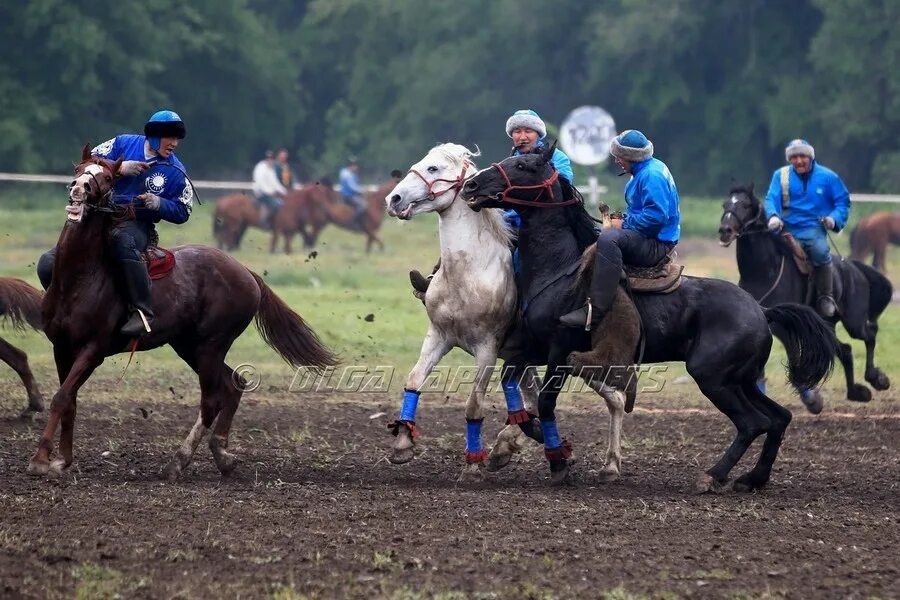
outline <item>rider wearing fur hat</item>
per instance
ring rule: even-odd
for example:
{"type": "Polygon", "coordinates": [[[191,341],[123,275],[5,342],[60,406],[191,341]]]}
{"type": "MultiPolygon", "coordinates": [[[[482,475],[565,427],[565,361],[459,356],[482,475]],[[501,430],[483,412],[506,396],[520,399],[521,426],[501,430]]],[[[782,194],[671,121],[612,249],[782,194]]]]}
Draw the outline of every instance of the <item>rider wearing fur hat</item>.
{"type": "Polygon", "coordinates": [[[818,294],[817,307],[819,314],[826,318],[833,317],[837,309],[833,295],[833,272],[832,259],[828,245],[826,230],[839,231],[845,227],[850,214],[850,198],[848,190],[838,175],[815,161],[815,150],[805,139],[794,139],[785,148],[786,161],[791,164],[775,170],[765,201],[769,229],[775,234],[786,228],[802,246],[813,266],[815,286],[818,294]]]}
{"type": "Polygon", "coordinates": [[[624,264],[642,267],[650,267],[659,264],[673,249],[680,237],[680,220],[679,197],[673,177],[664,163],[653,157],[653,145],[640,130],[626,130],[611,141],[610,153],[619,167],[633,176],[625,188],[627,213],[621,229],[606,229],[598,236],[597,251],[587,305],[560,317],[562,326],[590,329],[596,326],[612,306],[624,264]]]}
{"type": "MultiPolygon", "coordinates": [[[[110,231],[110,243],[113,254],[121,268],[131,315],[120,331],[128,337],[138,337],[148,332],[144,322],[149,326],[154,316],[151,305],[150,278],[141,254],[155,237],[155,223],[163,220],[177,224],[188,221],[192,206],[193,190],[187,178],[184,166],[173,152],[186,134],[186,127],[178,114],[170,110],[160,110],[151,115],[144,127],[144,135],[122,134],[99,145],[92,150],[92,154],[110,160],[124,159],[112,189],[112,200],[119,204],[134,204],[136,219],[125,221],[110,231]]],[[[38,275],[45,290],[50,287],[56,248],[42,255],[38,263],[38,275]]]]}

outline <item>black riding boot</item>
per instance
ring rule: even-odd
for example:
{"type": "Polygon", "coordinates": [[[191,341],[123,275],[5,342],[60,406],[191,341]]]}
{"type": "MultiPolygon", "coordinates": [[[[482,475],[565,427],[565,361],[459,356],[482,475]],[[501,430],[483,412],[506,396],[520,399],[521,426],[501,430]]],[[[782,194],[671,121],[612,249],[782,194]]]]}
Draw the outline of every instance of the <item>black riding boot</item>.
{"type": "Polygon", "coordinates": [[[817,292],[817,310],[820,315],[827,319],[831,318],[835,315],[837,308],[833,294],[833,264],[829,264],[820,266],[814,268],[814,275],[815,285],[817,292]]]}
{"type": "Polygon", "coordinates": [[[599,246],[594,262],[593,272],[586,305],[560,317],[560,322],[563,327],[582,328],[586,331],[590,331],[599,324],[603,316],[611,307],[615,297],[616,289],[622,277],[622,270],[621,259],[617,262],[602,254],[599,246]]]}
{"type": "Polygon", "coordinates": [[[151,284],[146,265],[143,261],[133,260],[124,260],[120,262],[124,276],[129,303],[130,318],[121,329],[122,334],[130,338],[140,337],[148,333],[148,329],[154,318],[154,314],[151,305],[151,284]],[[141,317],[141,311],[146,319],[148,327],[145,328],[144,321],[141,317]]]}
{"type": "Polygon", "coordinates": [[[440,268],[441,262],[439,258],[431,273],[428,277],[423,276],[422,273],[417,270],[411,270],[409,273],[410,282],[413,288],[413,294],[418,298],[424,302],[424,298],[430,284],[431,280],[440,268]]]}

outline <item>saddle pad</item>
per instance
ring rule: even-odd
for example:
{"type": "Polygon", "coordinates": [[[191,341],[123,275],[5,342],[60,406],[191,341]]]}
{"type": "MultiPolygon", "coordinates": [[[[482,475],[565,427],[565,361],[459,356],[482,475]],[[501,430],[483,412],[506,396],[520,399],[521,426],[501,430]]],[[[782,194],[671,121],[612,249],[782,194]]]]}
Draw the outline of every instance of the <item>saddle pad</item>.
{"type": "Polygon", "coordinates": [[[626,268],[626,273],[628,277],[629,284],[632,290],[637,293],[671,293],[680,287],[682,280],[683,265],[672,263],[667,263],[663,269],[656,269],[648,272],[647,269],[633,271],[626,268]]]}
{"type": "Polygon", "coordinates": [[[157,280],[166,277],[175,268],[176,264],[175,255],[167,249],[154,246],[150,246],[141,256],[147,264],[148,268],[148,272],[151,280],[157,280]]]}
{"type": "Polygon", "coordinates": [[[800,272],[805,275],[809,275],[810,271],[810,266],[808,258],[799,242],[789,232],[784,232],[782,235],[792,252],[792,256],[797,267],[800,272]]]}

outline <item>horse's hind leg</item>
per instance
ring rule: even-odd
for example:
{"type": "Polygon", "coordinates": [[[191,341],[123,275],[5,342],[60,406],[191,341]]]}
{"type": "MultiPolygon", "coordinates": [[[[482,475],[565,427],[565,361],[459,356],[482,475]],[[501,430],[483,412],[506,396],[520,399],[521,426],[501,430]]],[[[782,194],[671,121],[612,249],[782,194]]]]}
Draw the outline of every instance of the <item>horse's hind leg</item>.
{"type": "Polygon", "coordinates": [[[864,385],[855,383],[852,348],[848,343],[839,342],[839,358],[845,373],[847,392],[847,398],[852,401],[861,402],[869,402],[871,399],[871,391],[864,385]]]}
{"type": "Polygon", "coordinates": [[[209,444],[215,463],[223,476],[230,474],[238,464],[237,458],[226,451],[231,425],[243,392],[248,384],[232,369],[222,362],[221,369],[221,382],[218,393],[220,409],[213,434],[210,438],[209,444]]]}
{"type": "Polygon", "coordinates": [[[747,383],[742,388],[743,395],[753,406],[769,417],[771,423],[766,435],[760,455],[756,464],[752,470],[737,478],[732,486],[735,491],[744,492],[754,491],[763,487],[769,480],[773,464],[777,457],[786,430],[792,419],[791,413],[761,392],[755,383],[747,383]]]}
{"type": "Polygon", "coordinates": [[[587,384],[603,398],[607,406],[609,414],[609,422],[608,443],[605,466],[599,472],[600,480],[608,482],[616,479],[620,476],[621,462],[621,435],[625,412],[625,393],[593,379],[588,379],[587,384]]]}
{"type": "Polygon", "coordinates": [[[34,412],[40,412],[44,410],[43,399],[28,364],[27,355],[1,338],[0,339],[0,361],[5,362],[19,375],[26,389],[28,396],[28,404],[22,413],[22,416],[27,416],[34,412]]]}
{"type": "Polygon", "coordinates": [[[866,358],[865,379],[875,389],[881,391],[889,389],[890,385],[890,381],[886,374],[874,364],[874,357],[878,327],[877,322],[873,321],[867,321],[865,328],[865,334],[864,339],[866,350],[866,358]]]}
{"type": "MultiPolygon", "coordinates": [[[[539,421],[535,418],[541,382],[535,367],[527,367],[517,387],[507,387],[511,381],[504,381],[504,389],[510,414],[506,425],[498,435],[491,449],[487,471],[496,471],[508,465],[511,459],[512,455],[522,450],[530,438],[520,426],[513,415],[520,415],[526,419],[532,433],[539,432],[539,421]],[[515,397],[520,390],[523,409],[517,410],[519,406],[510,406],[511,402],[516,403],[515,397]]],[[[516,383],[513,377],[512,384],[516,383]]],[[[504,374],[508,373],[505,368],[504,374]]]]}
{"type": "Polygon", "coordinates": [[[484,411],[483,407],[487,388],[489,384],[497,358],[497,348],[493,345],[477,349],[475,357],[477,372],[474,386],[467,401],[465,417],[467,422],[466,445],[465,456],[466,462],[461,479],[472,477],[479,479],[484,479],[484,462],[489,456],[482,444],[481,430],[484,419],[484,411]]]}

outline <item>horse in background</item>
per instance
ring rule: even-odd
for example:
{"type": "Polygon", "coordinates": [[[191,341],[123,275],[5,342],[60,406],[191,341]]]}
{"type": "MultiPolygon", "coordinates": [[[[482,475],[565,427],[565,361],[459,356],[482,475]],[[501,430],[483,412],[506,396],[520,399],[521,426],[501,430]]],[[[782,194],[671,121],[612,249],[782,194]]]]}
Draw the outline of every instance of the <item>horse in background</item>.
{"type": "MultiPolygon", "coordinates": [[[[739,285],[753,296],[764,307],[790,302],[812,305],[811,284],[808,275],[803,274],[795,259],[795,254],[783,235],[773,235],[768,231],[764,205],[755,195],[753,183],[746,185],[734,185],[724,202],[719,231],[720,244],[726,247],[737,239],[736,256],[740,276],[739,285]]],[[[877,320],[892,299],[893,290],[890,282],[879,272],[860,262],[834,257],[835,283],[834,288],[838,310],[829,323],[832,331],[840,321],[851,337],[864,341],[866,349],[865,380],[877,390],[887,390],[890,384],[888,377],[873,363],[878,327],[877,320]]],[[[850,401],[867,402],[871,400],[871,391],[864,385],[855,382],[851,345],[840,342],[839,357],[846,375],[847,397],[850,401]]],[[[801,390],[801,398],[809,410],[815,414],[822,410],[823,402],[818,390],[801,390]]]]}
{"type": "Polygon", "coordinates": [[[864,262],[869,254],[873,255],[872,266],[883,274],[886,274],[886,254],[888,244],[900,245],[900,212],[880,211],[863,217],[850,233],[851,259],[864,262]]]}
{"type": "Polygon", "coordinates": [[[328,207],[338,202],[337,194],[330,179],[324,177],[315,182],[292,191],[284,197],[284,203],[273,219],[270,252],[276,251],[279,236],[283,237],[285,254],[292,254],[292,238],[298,234],[302,237],[305,248],[313,248],[322,229],[328,221],[328,207]]]}
{"type": "MultiPolygon", "coordinates": [[[[38,331],[43,331],[41,309],[42,293],[22,280],[10,277],[0,277],[0,316],[6,319],[17,330],[24,330],[26,325],[38,331]]],[[[43,399],[29,366],[26,354],[0,337],[0,361],[7,363],[20,377],[28,393],[28,403],[21,416],[28,416],[34,412],[44,411],[43,399]]]]}
{"type": "Polygon", "coordinates": [[[306,224],[312,232],[307,247],[312,247],[316,242],[319,233],[329,223],[353,232],[361,233],[366,236],[366,253],[370,253],[374,244],[378,244],[380,249],[384,250],[384,244],[377,235],[383,221],[385,213],[384,199],[404,175],[398,170],[393,170],[391,174],[392,179],[382,184],[376,189],[365,194],[366,209],[361,218],[356,218],[356,209],[341,201],[334,202],[321,206],[321,210],[310,211],[310,219],[306,224]]]}
{"type": "Polygon", "coordinates": [[[152,284],[153,309],[156,314],[152,330],[138,340],[126,339],[119,331],[127,316],[126,304],[118,290],[117,266],[106,241],[111,228],[121,221],[134,218],[134,206],[114,203],[111,197],[113,183],[123,159],[114,162],[90,155],[90,146],[85,146],[69,190],[66,222],[58,240],[52,281],[42,301],[43,329],[53,345],[54,357],[61,386],[52,399],[46,426],[27,470],[31,475],[60,474],[72,464],[77,393],[105,358],[129,350],[145,351],[168,344],[198,374],[201,394],[199,416],[190,432],[163,472],[171,480],[177,479],[190,462],[205,433],[216,424],[208,445],[221,475],[229,475],[237,465],[237,457],[226,451],[231,425],[247,382],[224,361],[229,349],[254,318],[262,339],[293,367],[321,368],[336,364],[336,356],[323,345],[313,330],[259,276],[222,251],[198,244],[174,247],[175,269],[152,284]],[[51,460],[56,429],[60,428],[59,457],[51,460]]]}
{"type": "Polygon", "coordinates": [[[222,250],[231,251],[237,250],[247,229],[252,226],[265,230],[269,230],[261,221],[261,212],[258,204],[254,198],[247,194],[242,193],[223,196],[217,200],[213,220],[213,235],[217,242],[217,247],[222,250]]]}

